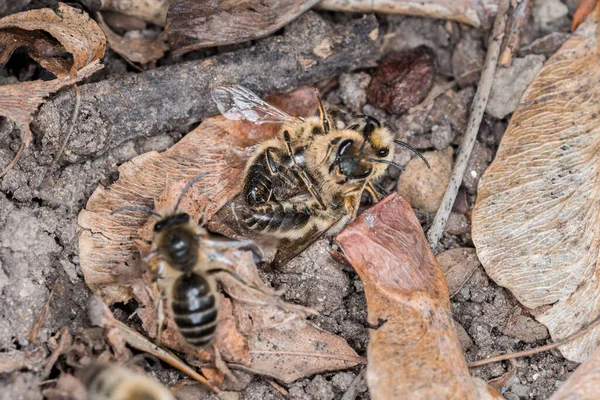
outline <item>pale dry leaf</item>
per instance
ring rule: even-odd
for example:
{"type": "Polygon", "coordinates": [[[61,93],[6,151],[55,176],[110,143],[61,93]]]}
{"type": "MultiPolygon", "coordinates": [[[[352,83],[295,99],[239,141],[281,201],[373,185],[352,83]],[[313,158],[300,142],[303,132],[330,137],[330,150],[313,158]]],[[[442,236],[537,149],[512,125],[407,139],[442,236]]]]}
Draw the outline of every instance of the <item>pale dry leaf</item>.
{"type": "MultiPolygon", "coordinates": [[[[52,68],[53,62],[44,63],[45,57],[41,50],[47,46],[34,47],[34,51],[29,54],[57,76],[70,72],[71,76],[75,77],[78,71],[96,60],[101,60],[104,55],[106,41],[101,29],[87,14],[79,9],[71,7],[63,3],[59,3],[57,12],[47,8],[38,9],[10,15],[0,19],[0,38],[5,35],[11,36],[16,29],[31,32],[35,35],[39,35],[39,31],[45,32],[58,41],[65,51],[71,55],[73,60],[69,71],[62,71],[58,68],[52,68]]],[[[46,45],[52,45],[50,41],[42,37],[46,45]]]]}
{"type": "Polygon", "coordinates": [[[112,31],[108,25],[104,21],[100,12],[97,15],[98,24],[106,36],[109,46],[118,54],[127,60],[134,63],[146,64],[155,62],[164,56],[165,52],[169,49],[162,35],[154,40],[150,40],[142,38],[127,38],[119,35],[112,31]]]}
{"type": "Polygon", "coordinates": [[[85,0],[88,1],[100,1],[100,9],[118,12],[147,21],[159,26],[165,26],[167,11],[173,0],[85,0]]]}
{"type": "Polygon", "coordinates": [[[368,350],[367,379],[371,397],[375,399],[415,398],[476,399],[482,398],[470,376],[451,317],[448,290],[444,277],[428,245],[420,225],[410,205],[399,195],[393,194],[364,213],[335,238],[348,260],[357,271],[363,283],[367,303],[369,323],[379,326],[371,330],[368,350]]]}
{"type": "Polygon", "coordinates": [[[350,346],[341,338],[328,332],[319,329],[313,325],[307,323],[304,328],[291,330],[270,329],[254,331],[250,338],[250,351],[252,358],[250,366],[252,370],[277,379],[286,383],[290,383],[304,377],[324,372],[349,368],[364,362],[363,358],[358,356],[350,346]]]}
{"type": "Polygon", "coordinates": [[[204,48],[237,43],[257,39],[269,35],[292,21],[315,5],[320,0],[248,0],[243,2],[228,0],[177,0],[169,7],[165,31],[169,36],[169,40],[172,49],[180,49],[178,53],[204,48]]]}
{"type": "Polygon", "coordinates": [[[474,248],[456,248],[445,251],[436,257],[439,265],[446,278],[450,295],[451,298],[458,293],[458,292],[481,264],[478,259],[474,248]]]}
{"type": "Polygon", "coordinates": [[[495,14],[497,9],[498,0],[323,0],[318,7],[322,9],[334,11],[359,12],[370,12],[400,14],[451,20],[471,25],[475,27],[488,27],[490,22],[491,16],[495,14]]]}
{"type": "Polygon", "coordinates": [[[600,392],[600,346],[592,354],[583,364],[578,367],[575,371],[564,383],[550,398],[550,400],[593,400],[597,399],[600,392]]]}
{"type": "MultiPolygon", "coordinates": [[[[472,217],[472,234],[478,255],[487,273],[496,283],[509,289],[524,306],[534,309],[540,307],[535,317],[547,327],[555,341],[572,335],[600,314],[600,283],[597,278],[600,229],[600,190],[598,154],[600,135],[598,124],[600,89],[600,61],[598,44],[600,4],[581,27],[546,63],[525,92],[506,130],[495,160],[487,170],[480,182],[477,202],[472,217]]],[[[600,328],[596,327],[584,336],[559,348],[568,360],[582,362],[595,350],[600,339],[600,328]]]]}

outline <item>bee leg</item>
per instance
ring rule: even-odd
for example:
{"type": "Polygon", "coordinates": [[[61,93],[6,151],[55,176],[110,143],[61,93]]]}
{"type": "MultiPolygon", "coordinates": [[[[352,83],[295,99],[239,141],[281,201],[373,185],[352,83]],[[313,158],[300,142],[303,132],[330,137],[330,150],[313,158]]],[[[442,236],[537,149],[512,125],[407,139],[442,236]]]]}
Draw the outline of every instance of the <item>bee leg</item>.
{"type": "Polygon", "coordinates": [[[376,203],[380,201],[383,197],[383,195],[376,189],[372,183],[368,183],[365,187],[365,190],[369,193],[372,198],[373,202],[376,203]]]}
{"type": "Polygon", "coordinates": [[[317,99],[319,112],[319,116],[323,127],[323,131],[326,133],[329,133],[331,129],[329,119],[324,109],[324,107],[319,93],[317,88],[314,88],[315,94],[317,99]]]}
{"type": "MultiPolygon", "coordinates": [[[[206,274],[211,275],[222,274],[226,274],[235,279],[241,285],[258,292],[263,295],[265,295],[274,298],[278,303],[279,299],[279,296],[276,292],[272,293],[267,292],[265,287],[260,287],[249,282],[235,272],[226,268],[219,267],[215,267],[205,271],[206,274]]],[[[217,261],[224,264],[232,265],[231,261],[220,259],[217,261]]]]}
{"type": "Polygon", "coordinates": [[[303,182],[309,192],[319,204],[322,209],[327,209],[322,199],[314,185],[306,174],[306,170],[302,167],[297,164],[291,143],[291,139],[290,135],[288,131],[284,131],[284,138],[286,143],[286,147],[289,155],[294,165],[294,169],[303,182]]]}

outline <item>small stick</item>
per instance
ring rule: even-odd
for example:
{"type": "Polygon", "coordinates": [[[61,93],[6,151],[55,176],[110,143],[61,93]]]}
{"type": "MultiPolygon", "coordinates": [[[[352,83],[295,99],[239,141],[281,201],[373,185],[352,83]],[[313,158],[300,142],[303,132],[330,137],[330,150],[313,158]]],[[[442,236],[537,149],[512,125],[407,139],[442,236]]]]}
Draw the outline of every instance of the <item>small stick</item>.
{"type": "Polygon", "coordinates": [[[446,225],[447,221],[460,186],[472,151],[488,100],[492,85],[501,44],[504,34],[507,19],[510,0],[501,0],[498,6],[498,11],[494,24],[492,35],[478,88],[472,106],[467,127],[450,181],[439,208],[427,235],[429,243],[435,253],[437,253],[439,242],[446,225]]]}
{"type": "Polygon", "coordinates": [[[600,315],[590,323],[585,326],[577,332],[565,338],[553,343],[528,350],[514,353],[510,353],[468,363],[468,368],[476,367],[496,362],[529,356],[556,348],[568,343],[586,334],[586,333],[600,324],[600,315]]]}
{"type": "Polygon", "coordinates": [[[46,170],[43,175],[40,183],[37,188],[38,191],[44,187],[45,182],[45,178],[48,172],[53,172],[60,159],[73,132],[79,113],[80,106],[81,102],[81,93],[77,85],[78,84],[73,84],[76,96],[76,100],[74,108],[68,129],[62,144],[59,150],[51,164],[46,170]]]}
{"type": "Polygon", "coordinates": [[[512,58],[514,53],[518,50],[523,30],[528,20],[532,10],[533,0],[521,0],[516,6],[511,5],[510,19],[506,27],[506,34],[503,41],[499,58],[498,65],[503,66],[508,66],[512,64],[512,58]]]}
{"type": "Polygon", "coordinates": [[[116,321],[116,326],[127,343],[138,350],[151,354],[164,362],[170,365],[211,389],[214,393],[219,393],[221,390],[209,383],[206,378],[198,373],[191,367],[185,363],[179,358],[169,351],[163,349],[151,342],[141,334],[133,330],[126,325],[119,321],[116,321]]]}
{"type": "Polygon", "coordinates": [[[59,284],[58,280],[53,286],[49,295],[44,305],[40,311],[36,316],[31,330],[28,336],[28,340],[34,345],[37,343],[37,338],[39,334],[39,331],[45,321],[50,306],[51,300],[57,287],[59,284]]]}

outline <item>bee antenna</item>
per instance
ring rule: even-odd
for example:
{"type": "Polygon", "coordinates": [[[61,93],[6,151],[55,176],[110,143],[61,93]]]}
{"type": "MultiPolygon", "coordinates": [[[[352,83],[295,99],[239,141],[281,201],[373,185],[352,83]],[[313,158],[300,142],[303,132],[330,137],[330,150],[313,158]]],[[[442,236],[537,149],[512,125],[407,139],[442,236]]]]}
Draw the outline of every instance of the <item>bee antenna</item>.
{"type": "Polygon", "coordinates": [[[145,212],[151,214],[160,218],[163,218],[160,214],[153,210],[149,208],[140,206],[124,206],[112,211],[110,215],[112,215],[125,211],[136,211],[145,212]]]}
{"type": "Polygon", "coordinates": [[[395,167],[402,171],[405,168],[396,163],[392,161],[375,159],[368,159],[365,161],[374,162],[375,162],[387,164],[395,167]]]}
{"type": "Polygon", "coordinates": [[[413,147],[406,143],[399,140],[394,140],[394,144],[395,143],[404,147],[410,150],[416,154],[416,155],[422,159],[429,169],[431,168],[430,165],[424,156],[417,150],[413,147]]]}
{"type": "Polygon", "coordinates": [[[175,210],[178,210],[180,202],[184,196],[194,183],[195,183],[203,177],[208,174],[208,172],[204,172],[197,175],[187,183],[185,187],[183,189],[179,197],[175,206],[175,210]]]}

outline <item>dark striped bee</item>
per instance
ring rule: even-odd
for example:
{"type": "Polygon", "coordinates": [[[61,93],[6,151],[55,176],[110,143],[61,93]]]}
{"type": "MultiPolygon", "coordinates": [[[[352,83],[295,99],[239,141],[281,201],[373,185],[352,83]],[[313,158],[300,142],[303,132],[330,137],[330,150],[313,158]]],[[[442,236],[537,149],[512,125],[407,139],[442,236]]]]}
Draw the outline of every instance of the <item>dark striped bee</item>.
{"type": "Polygon", "coordinates": [[[202,226],[205,222],[203,217],[196,224],[187,213],[178,211],[179,205],[183,197],[193,184],[206,174],[204,173],[195,177],[184,187],[173,210],[160,213],[145,207],[125,206],[113,211],[112,214],[125,211],[138,211],[154,215],[158,220],[154,226],[154,236],[151,242],[151,251],[146,258],[152,270],[156,273],[157,287],[161,295],[158,303],[157,340],[160,340],[164,319],[163,298],[168,300],[172,317],[182,337],[193,347],[202,347],[208,345],[213,337],[217,326],[219,308],[215,277],[218,273],[225,273],[236,279],[239,283],[260,291],[261,289],[245,282],[241,277],[223,266],[232,264],[221,254],[228,249],[246,247],[255,251],[255,255],[260,251],[252,241],[222,240],[207,232],[202,226]]]}
{"type": "Polygon", "coordinates": [[[256,124],[269,123],[282,123],[278,136],[260,144],[247,164],[243,188],[243,197],[248,206],[242,216],[248,228],[282,238],[295,239],[303,237],[311,230],[337,232],[356,214],[363,191],[367,191],[375,203],[383,197],[376,188],[376,182],[385,172],[388,166],[403,169],[393,161],[395,143],[403,146],[416,153],[429,166],[425,158],[416,150],[406,143],[394,139],[393,134],[372,117],[361,115],[352,117],[355,123],[345,128],[336,127],[334,121],[325,111],[317,90],[319,115],[305,119],[292,116],[260,99],[256,94],[241,86],[214,88],[212,96],[222,114],[229,119],[246,119],[256,124]]]}
{"type": "Polygon", "coordinates": [[[88,400],[175,400],[175,396],[165,387],[156,380],[142,374],[136,373],[126,368],[114,364],[102,363],[94,363],[84,369],[80,375],[80,379],[86,388],[88,393],[88,400]]]}

